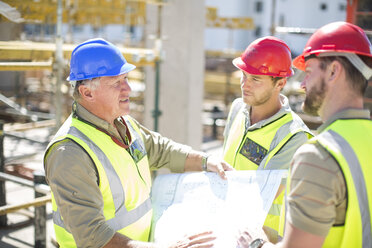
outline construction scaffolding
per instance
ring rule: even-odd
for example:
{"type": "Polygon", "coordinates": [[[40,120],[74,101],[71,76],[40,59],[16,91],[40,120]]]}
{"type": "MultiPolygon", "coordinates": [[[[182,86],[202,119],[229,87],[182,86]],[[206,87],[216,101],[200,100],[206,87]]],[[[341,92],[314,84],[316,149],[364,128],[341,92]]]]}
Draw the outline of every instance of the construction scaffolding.
{"type": "MultiPolygon", "coordinates": [[[[143,110],[143,102],[146,76],[143,67],[151,67],[154,71],[154,98],[152,115],[154,119],[154,131],[158,131],[158,119],[161,114],[159,103],[160,66],[164,57],[162,53],[163,45],[161,25],[161,17],[164,5],[171,4],[169,0],[7,0],[1,0],[0,5],[0,23],[12,24],[17,23],[24,29],[35,31],[39,37],[22,33],[17,28],[18,38],[0,42],[0,75],[9,74],[5,77],[2,87],[9,86],[10,90],[5,90],[0,93],[0,132],[0,226],[8,226],[7,215],[23,209],[34,208],[34,213],[30,216],[35,222],[35,247],[44,247],[47,239],[45,235],[45,207],[50,201],[50,195],[39,172],[28,168],[18,161],[28,159],[40,151],[21,154],[13,154],[6,156],[4,152],[4,139],[10,139],[16,143],[26,142],[33,147],[46,146],[47,140],[29,137],[24,133],[41,128],[45,128],[52,133],[69,113],[72,100],[69,85],[63,83],[68,73],[68,63],[71,53],[79,39],[76,34],[84,25],[92,26],[92,32],[100,33],[105,26],[114,24],[125,27],[125,35],[130,35],[135,27],[144,28],[147,21],[146,10],[148,4],[157,4],[157,28],[153,48],[144,48],[143,36],[138,42],[132,42],[126,37],[116,44],[129,63],[134,64],[139,68],[129,74],[132,90],[131,101],[135,104],[130,108],[135,118],[141,122],[143,110]],[[35,199],[15,205],[7,205],[5,182],[12,182],[35,191],[35,199]]],[[[204,76],[204,102],[203,123],[204,133],[212,139],[223,140],[222,134],[229,107],[234,98],[241,96],[240,81],[240,73],[231,63],[232,59],[240,56],[243,51],[228,49],[223,51],[205,51],[206,69],[204,76]]],[[[253,17],[230,17],[220,16],[216,7],[206,7],[206,27],[215,28],[254,30],[256,26],[253,17]]],[[[363,0],[347,0],[347,20],[364,28],[367,34],[372,35],[372,7],[363,0]]],[[[272,15],[271,34],[288,33],[302,35],[309,35],[314,32],[315,28],[291,27],[283,27],[275,25],[275,19],[272,15]]],[[[286,89],[296,105],[293,109],[299,109],[298,103],[302,99],[303,93],[298,87],[286,89]]],[[[312,130],[320,125],[320,119],[298,113],[312,130]]],[[[369,82],[364,105],[372,111],[372,82],[369,82]]],[[[300,80],[295,77],[290,80],[300,80]]]]}

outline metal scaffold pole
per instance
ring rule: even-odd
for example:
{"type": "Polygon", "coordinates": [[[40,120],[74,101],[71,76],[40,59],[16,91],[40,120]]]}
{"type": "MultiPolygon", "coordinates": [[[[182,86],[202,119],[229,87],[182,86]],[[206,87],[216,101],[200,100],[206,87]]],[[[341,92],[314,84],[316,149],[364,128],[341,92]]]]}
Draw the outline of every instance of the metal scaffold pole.
{"type": "Polygon", "coordinates": [[[275,23],[275,19],[276,5],[276,0],[272,0],[272,4],[271,17],[271,22],[270,33],[273,37],[275,34],[275,30],[276,32],[275,27],[276,27],[275,23]]]}
{"type": "Polygon", "coordinates": [[[62,37],[62,13],[63,11],[62,0],[58,0],[57,12],[56,35],[56,49],[54,69],[56,74],[56,78],[55,99],[55,111],[56,125],[56,129],[57,129],[61,126],[62,108],[62,94],[61,90],[63,71],[63,55],[62,46],[63,42],[62,37]]]}
{"type": "MultiPolygon", "coordinates": [[[[0,172],[4,172],[5,170],[4,150],[4,129],[3,131],[4,124],[1,120],[0,123],[0,172]]],[[[6,194],[5,181],[1,180],[0,181],[0,207],[6,205],[6,194]]],[[[7,215],[1,215],[0,218],[0,226],[3,227],[7,226],[7,215]]]]}
{"type": "Polygon", "coordinates": [[[158,5],[158,26],[157,33],[155,41],[155,49],[158,54],[158,58],[155,63],[155,98],[153,114],[154,120],[154,131],[159,131],[158,121],[161,114],[161,112],[159,109],[159,105],[160,85],[160,69],[162,53],[162,49],[161,30],[161,19],[162,5],[158,5]]]}

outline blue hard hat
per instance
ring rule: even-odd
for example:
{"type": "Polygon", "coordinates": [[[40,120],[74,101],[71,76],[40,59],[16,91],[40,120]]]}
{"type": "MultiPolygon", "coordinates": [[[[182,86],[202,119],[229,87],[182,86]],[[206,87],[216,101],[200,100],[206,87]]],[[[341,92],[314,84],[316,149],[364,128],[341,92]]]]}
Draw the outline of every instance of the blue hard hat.
{"type": "Polygon", "coordinates": [[[67,80],[70,81],[76,81],[95,78],[103,76],[115,76],[128,73],[137,67],[129,63],[128,63],[118,48],[111,43],[101,38],[97,38],[88,40],[78,45],[72,52],[70,64],[70,74],[67,80]]]}

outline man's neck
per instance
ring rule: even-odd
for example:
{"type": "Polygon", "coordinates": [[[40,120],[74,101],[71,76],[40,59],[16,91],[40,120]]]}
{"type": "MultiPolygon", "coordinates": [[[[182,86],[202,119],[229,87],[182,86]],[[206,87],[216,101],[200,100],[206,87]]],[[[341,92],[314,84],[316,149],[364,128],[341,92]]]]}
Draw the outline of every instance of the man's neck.
{"type": "Polygon", "coordinates": [[[343,104],[328,104],[331,106],[325,106],[323,107],[327,110],[320,116],[324,124],[327,120],[337,113],[342,111],[346,109],[363,109],[363,99],[361,98],[357,98],[359,99],[352,99],[346,100],[345,98],[345,103],[343,104]]]}
{"type": "Polygon", "coordinates": [[[328,93],[320,110],[319,114],[323,122],[326,122],[330,117],[343,110],[348,109],[363,109],[363,97],[352,93],[352,91],[345,87],[339,82],[339,87],[335,87],[332,89],[328,90],[328,93]]]}
{"type": "Polygon", "coordinates": [[[250,110],[250,119],[251,125],[252,125],[258,122],[269,118],[275,114],[281,109],[282,105],[280,101],[279,97],[273,101],[269,101],[262,105],[256,106],[252,106],[250,110]]]}

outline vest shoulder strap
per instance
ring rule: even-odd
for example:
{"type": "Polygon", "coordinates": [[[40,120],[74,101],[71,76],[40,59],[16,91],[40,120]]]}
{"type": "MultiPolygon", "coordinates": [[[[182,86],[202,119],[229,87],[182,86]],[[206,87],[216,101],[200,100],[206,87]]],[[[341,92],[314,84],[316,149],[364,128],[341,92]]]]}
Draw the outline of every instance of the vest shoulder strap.
{"type": "Polygon", "coordinates": [[[245,105],[242,98],[238,98],[233,101],[230,111],[225,128],[224,133],[224,135],[225,141],[228,136],[230,130],[234,120],[235,120],[236,117],[241,108],[245,105]]]}

